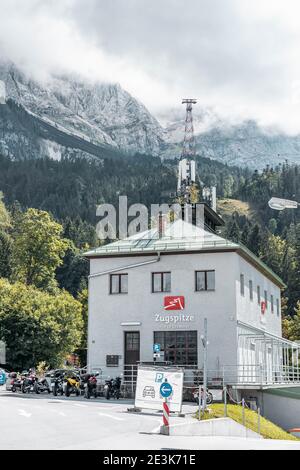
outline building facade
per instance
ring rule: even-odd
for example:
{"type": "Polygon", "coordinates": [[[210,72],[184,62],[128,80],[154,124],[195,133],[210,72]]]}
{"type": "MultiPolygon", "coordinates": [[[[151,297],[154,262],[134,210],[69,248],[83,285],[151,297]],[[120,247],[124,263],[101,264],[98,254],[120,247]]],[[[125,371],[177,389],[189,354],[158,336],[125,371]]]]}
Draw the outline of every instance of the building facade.
{"type": "Polygon", "coordinates": [[[88,363],[89,370],[101,370],[104,375],[115,376],[120,374],[129,375],[138,362],[153,364],[153,346],[158,345],[159,357],[154,358],[157,362],[181,366],[187,369],[203,370],[203,349],[201,339],[205,317],[208,322],[208,367],[211,377],[217,378],[225,375],[228,382],[240,384],[283,381],[284,370],[291,355],[284,356],[286,347],[295,352],[295,346],[282,339],[280,299],[283,283],[274,273],[247,249],[209,232],[179,220],[171,224],[160,236],[154,229],[85,253],[90,260],[89,297],[88,363]]]}

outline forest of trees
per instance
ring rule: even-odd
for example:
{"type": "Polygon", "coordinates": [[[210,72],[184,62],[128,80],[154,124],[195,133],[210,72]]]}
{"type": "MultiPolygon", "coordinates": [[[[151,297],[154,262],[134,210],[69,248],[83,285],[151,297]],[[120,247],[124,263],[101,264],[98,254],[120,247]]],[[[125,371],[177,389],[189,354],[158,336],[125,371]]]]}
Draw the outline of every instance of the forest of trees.
{"type": "MultiPolygon", "coordinates": [[[[0,156],[0,288],[0,336],[8,341],[8,359],[20,368],[28,366],[43,360],[53,366],[62,362],[66,355],[77,349],[82,351],[86,346],[88,262],[81,255],[87,249],[98,244],[95,231],[97,205],[106,202],[117,205],[119,195],[127,195],[129,204],[139,202],[149,206],[153,203],[171,202],[176,186],[177,160],[162,161],[158,158],[138,155],[121,159],[92,161],[74,160],[53,161],[49,159],[16,161],[0,156]],[[43,326],[37,336],[37,325],[43,326]]],[[[291,339],[300,339],[300,210],[272,211],[268,206],[268,201],[273,195],[300,201],[300,167],[284,163],[276,168],[267,167],[262,173],[228,166],[206,158],[197,157],[199,185],[217,185],[218,198],[231,198],[247,202],[251,207],[251,217],[234,212],[227,221],[224,233],[227,238],[244,244],[274,270],[288,284],[283,296],[284,334],[291,339]]]]}

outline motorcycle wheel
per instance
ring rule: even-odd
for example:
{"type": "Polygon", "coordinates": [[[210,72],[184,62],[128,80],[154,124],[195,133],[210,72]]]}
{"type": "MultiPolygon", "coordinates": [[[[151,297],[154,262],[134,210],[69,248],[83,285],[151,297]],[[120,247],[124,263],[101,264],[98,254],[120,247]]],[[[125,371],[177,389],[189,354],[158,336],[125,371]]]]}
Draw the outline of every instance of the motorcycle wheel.
{"type": "Polygon", "coordinates": [[[53,395],[56,396],[57,396],[57,386],[55,385],[53,389],[53,395]]]}
{"type": "Polygon", "coordinates": [[[108,389],[105,391],[105,397],[108,401],[110,398],[110,393],[108,389]]]}
{"type": "Polygon", "coordinates": [[[76,389],[76,395],[77,397],[80,396],[80,390],[78,389],[76,389]]]}
{"type": "Polygon", "coordinates": [[[66,393],[65,391],[66,397],[68,397],[70,396],[70,387],[68,384],[66,387],[66,393]]]}
{"type": "Polygon", "coordinates": [[[22,393],[25,394],[26,392],[26,387],[24,386],[22,386],[22,393]]]}
{"type": "Polygon", "coordinates": [[[16,392],[16,388],[14,387],[12,387],[11,390],[14,394],[16,392]]]}
{"type": "Polygon", "coordinates": [[[97,391],[95,388],[94,393],[94,398],[97,398],[97,391]]]}
{"type": "Polygon", "coordinates": [[[40,391],[38,385],[35,385],[34,387],[34,391],[36,394],[40,394],[40,391]]]}
{"type": "Polygon", "coordinates": [[[85,390],[85,391],[84,395],[86,399],[90,399],[90,392],[88,388],[88,386],[85,390]]]}
{"type": "Polygon", "coordinates": [[[211,392],[210,391],[207,395],[207,403],[208,405],[212,404],[213,400],[213,396],[211,392]]]}

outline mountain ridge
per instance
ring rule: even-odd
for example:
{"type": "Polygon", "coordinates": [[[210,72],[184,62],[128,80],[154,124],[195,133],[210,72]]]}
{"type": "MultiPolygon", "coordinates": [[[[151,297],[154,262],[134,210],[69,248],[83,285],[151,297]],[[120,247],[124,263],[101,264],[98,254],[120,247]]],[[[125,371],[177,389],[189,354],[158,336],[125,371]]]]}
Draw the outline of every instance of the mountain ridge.
{"type": "MultiPolygon", "coordinates": [[[[143,104],[133,97],[118,84],[88,83],[77,77],[66,75],[52,78],[43,83],[29,77],[10,62],[0,62],[0,80],[5,84],[6,100],[0,107],[0,152],[15,159],[47,157],[59,159],[71,156],[90,159],[139,154],[147,154],[167,159],[180,157],[184,132],[184,109],[179,107],[154,117],[143,104]]],[[[300,163],[300,135],[290,136],[279,132],[263,129],[253,120],[232,123],[222,120],[213,109],[196,107],[194,113],[196,153],[201,156],[219,161],[226,164],[262,170],[266,165],[277,166],[286,160],[291,163],[300,163]]]]}

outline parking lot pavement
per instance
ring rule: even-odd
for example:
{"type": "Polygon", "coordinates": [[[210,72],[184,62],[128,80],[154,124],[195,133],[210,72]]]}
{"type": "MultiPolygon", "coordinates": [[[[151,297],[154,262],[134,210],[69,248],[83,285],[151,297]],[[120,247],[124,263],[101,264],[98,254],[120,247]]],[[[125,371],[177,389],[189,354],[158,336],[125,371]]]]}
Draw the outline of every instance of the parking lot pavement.
{"type": "MultiPolygon", "coordinates": [[[[300,444],[294,442],[223,438],[209,438],[168,436],[158,435],[162,419],[161,414],[156,412],[138,413],[128,413],[127,408],[133,406],[133,401],[127,400],[116,401],[112,400],[96,399],[86,400],[81,397],[54,397],[50,395],[30,395],[16,394],[0,389],[0,414],[1,420],[0,449],[119,449],[123,450],[134,449],[259,449],[267,448],[300,449],[300,444]]],[[[191,405],[183,405],[183,412],[187,414],[184,418],[172,417],[173,422],[191,419],[196,407],[191,405]]]]}

